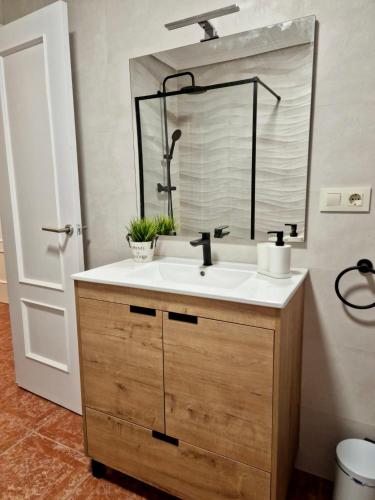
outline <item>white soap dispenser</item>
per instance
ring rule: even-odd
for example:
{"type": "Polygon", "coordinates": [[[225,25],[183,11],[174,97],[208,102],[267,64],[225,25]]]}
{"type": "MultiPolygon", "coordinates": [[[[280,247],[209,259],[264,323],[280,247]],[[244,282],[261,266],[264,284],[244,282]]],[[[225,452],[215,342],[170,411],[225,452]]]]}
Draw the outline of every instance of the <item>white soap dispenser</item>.
{"type": "Polygon", "coordinates": [[[267,274],[269,271],[269,257],[268,253],[269,249],[273,244],[269,242],[262,242],[257,244],[257,272],[263,274],[267,274]]]}
{"type": "Polygon", "coordinates": [[[276,234],[276,241],[268,250],[269,263],[268,268],[269,273],[272,277],[279,278],[290,278],[291,252],[291,245],[285,245],[284,240],[284,231],[269,231],[268,234],[276,234]]]}

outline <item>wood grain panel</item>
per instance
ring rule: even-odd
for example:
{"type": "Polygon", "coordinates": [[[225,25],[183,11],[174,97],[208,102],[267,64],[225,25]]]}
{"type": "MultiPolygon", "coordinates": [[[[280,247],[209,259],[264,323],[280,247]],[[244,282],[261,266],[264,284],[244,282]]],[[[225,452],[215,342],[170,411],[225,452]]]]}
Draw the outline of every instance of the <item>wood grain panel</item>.
{"type": "Polygon", "coordinates": [[[94,283],[78,282],[77,287],[79,296],[93,299],[126,304],[132,304],[147,307],[155,308],[159,310],[176,312],[184,314],[196,315],[201,317],[214,319],[264,328],[274,329],[276,324],[276,319],[279,314],[279,310],[277,309],[212,299],[146,290],[116,286],[103,285],[94,283]]]}
{"type": "Polygon", "coordinates": [[[85,405],[159,431],[164,433],[164,401],[162,335],[162,314],[157,311],[155,316],[130,313],[129,306],[125,305],[79,298],[80,322],[81,360],[82,365],[85,405]]]}
{"type": "Polygon", "coordinates": [[[180,441],[179,447],[153,438],[149,430],[107,415],[102,414],[91,409],[87,409],[88,452],[90,457],[109,466],[187,500],[270,500],[270,475],[265,472],[205,451],[197,447],[189,445],[180,441]]]}
{"type": "Polygon", "coordinates": [[[86,413],[84,383],[83,359],[82,350],[81,334],[80,317],[80,301],[77,290],[77,282],[75,282],[75,299],[76,311],[77,331],[78,339],[79,355],[80,375],[81,395],[82,411],[83,423],[83,427],[84,449],[86,455],[87,453],[87,443],[86,420],[86,413]]]}
{"type": "Polygon", "coordinates": [[[301,368],[302,335],[303,325],[304,293],[304,284],[298,290],[285,309],[282,309],[275,333],[275,359],[274,382],[273,448],[272,473],[272,500],[283,500],[287,498],[288,487],[293,470],[298,447],[300,414],[301,368]]]}
{"type": "Polygon", "coordinates": [[[163,321],[164,339],[164,363],[166,414],[166,434],[178,437],[186,442],[267,471],[271,470],[272,406],[273,354],[273,331],[236,324],[198,318],[198,324],[185,323],[168,319],[168,314],[164,313],[163,321]]]}

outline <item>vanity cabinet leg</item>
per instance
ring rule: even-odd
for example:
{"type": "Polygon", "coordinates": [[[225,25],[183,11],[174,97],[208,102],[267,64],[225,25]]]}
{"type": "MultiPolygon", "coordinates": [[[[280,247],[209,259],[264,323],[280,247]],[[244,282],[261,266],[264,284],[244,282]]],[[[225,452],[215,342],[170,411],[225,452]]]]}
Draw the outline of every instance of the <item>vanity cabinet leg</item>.
{"type": "Polygon", "coordinates": [[[105,475],[106,470],[106,466],[103,464],[94,460],[91,460],[91,466],[92,474],[94,477],[99,479],[104,477],[105,475]]]}

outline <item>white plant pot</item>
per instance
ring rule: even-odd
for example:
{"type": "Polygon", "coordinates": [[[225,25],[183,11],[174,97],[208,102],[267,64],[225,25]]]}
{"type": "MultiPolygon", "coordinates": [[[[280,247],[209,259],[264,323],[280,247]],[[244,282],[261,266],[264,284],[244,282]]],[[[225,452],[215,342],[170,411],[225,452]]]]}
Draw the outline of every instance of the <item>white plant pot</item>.
{"type": "Polygon", "coordinates": [[[151,262],[153,259],[157,240],[157,236],[154,240],[146,242],[134,242],[128,234],[127,239],[133,255],[133,259],[138,263],[142,263],[151,262]]]}

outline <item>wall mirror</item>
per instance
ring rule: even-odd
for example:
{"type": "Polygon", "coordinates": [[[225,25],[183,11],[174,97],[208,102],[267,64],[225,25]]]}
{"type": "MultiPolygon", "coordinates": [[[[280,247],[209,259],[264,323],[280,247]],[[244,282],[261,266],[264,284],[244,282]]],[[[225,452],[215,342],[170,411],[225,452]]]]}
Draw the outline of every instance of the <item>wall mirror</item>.
{"type": "Polygon", "coordinates": [[[177,226],[176,234],[185,237],[195,236],[198,231],[213,231],[217,226],[229,225],[230,235],[225,241],[236,239],[265,239],[268,230],[288,230],[284,224],[297,224],[298,240],[304,241],[314,47],[315,17],[310,16],[224,37],[136,58],[130,60],[135,150],[138,173],[140,215],[148,217],[163,214],[174,218],[177,226]]]}

